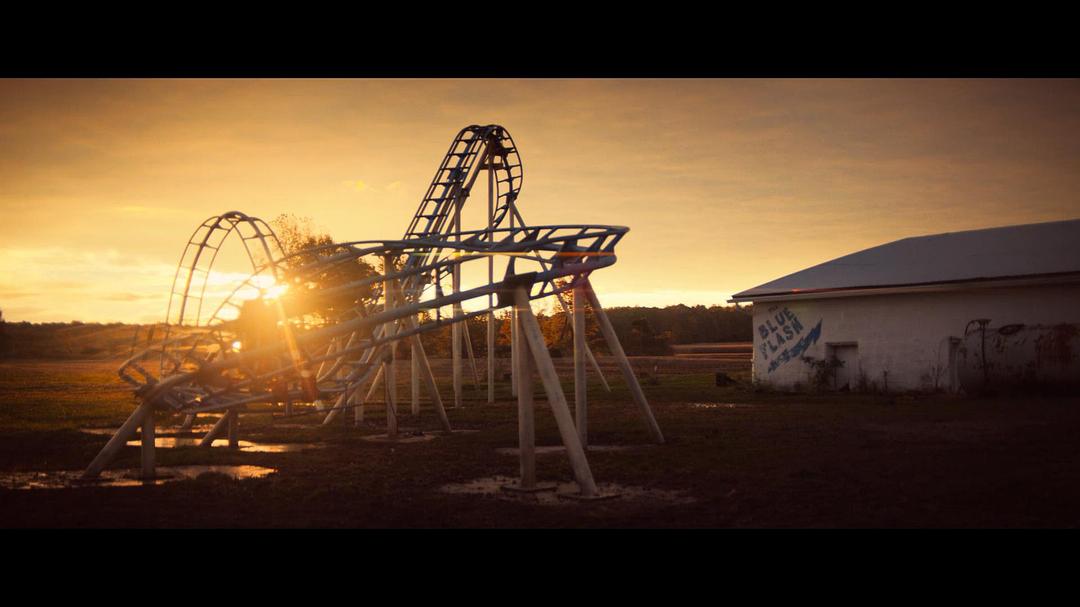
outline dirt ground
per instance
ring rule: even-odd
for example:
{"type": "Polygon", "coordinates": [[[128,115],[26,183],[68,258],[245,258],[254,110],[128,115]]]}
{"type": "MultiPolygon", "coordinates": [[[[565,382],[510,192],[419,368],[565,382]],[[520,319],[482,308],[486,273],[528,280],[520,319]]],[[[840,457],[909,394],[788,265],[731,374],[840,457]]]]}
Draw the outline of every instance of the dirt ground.
{"type": "MultiPolygon", "coordinates": [[[[390,444],[362,439],[384,431],[382,412],[373,406],[364,427],[354,428],[351,418],[323,428],[314,414],[285,421],[258,414],[242,418],[241,439],[255,442],[322,443],[325,448],[277,453],[190,448],[158,449],[159,465],[234,464],[272,467],[278,472],[267,477],[238,481],[211,474],[158,486],[18,490],[0,489],[0,526],[7,527],[807,527],[1075,527],[1080,520],[1079,397],[1008,397],[984,398],[845,395],[796,395],[754,392],[742,372],[736,385],[717,388],[710,373],[650,376],[644,387],[668,442],[648,447],[648,435],[621,382],[611,374],[613,393],[590,386],[590,439],[595,446],[630,445],[631,449],[596,449],[588,457],[598,484],[622,490],[620,498],[592,502],[516,499],[498,491],[440,490],[484,485],[484,479],[516,477],[518,462],[505,448],[516,447],[516,410],[507,386],[500,386],[498,403],[489,406],[467,385],[465,407],[449,411],[454,427],[475,430],[408,444],[390,444]]],[[[81,432],[82,428],[116,427],[135,407],[130,393],[115,378],[113,361],[20,361],[0,363],[0,475],[37,470],[78,470],[85,467],[109,437],[81,432]]],[[[566,484],[572,477],[566,455],[556,452],[538,456],[539,480],[566,484]]],[[[559,436],[545,400],[537,393],[538,445],[556,445],[559,436]]],[[[402,414],[401,426],[436,429],[435,414],[425,407],[418,420],[402,414]]],[[[126,447],[113,469],[138,466],[139,448],[126,447]]]]}

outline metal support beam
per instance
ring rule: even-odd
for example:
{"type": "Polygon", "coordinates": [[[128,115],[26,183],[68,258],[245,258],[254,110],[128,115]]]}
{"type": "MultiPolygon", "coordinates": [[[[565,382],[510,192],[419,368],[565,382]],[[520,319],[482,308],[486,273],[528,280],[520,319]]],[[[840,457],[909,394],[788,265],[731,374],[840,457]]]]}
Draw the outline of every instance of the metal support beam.
{"type": "MultiPolygon", "coordinates": [[[[324,425],[329,425],[344,408],[346,401],[353,405],[356,398],[356,390],[359,388],[350,383],[348,390],[340,395],[333,406],[327,414],[322,423],[324,425]]],[[[368,349],[362,356],[360,362],[365,365],[370,363],[376,349],[368,349]]],[[[350,377],[350,382],[356,378],[350,377]]],[[[361,382],[366,381],[364,378],[361,382]]]]}
{"type": "MultiPolygon", "coordinates": [[[[421,378],[423,379],[444,431],[450,433],[452,429],[428,359],[419,336],[414,334],[410,338],[418,358],[418,363],[421,373],[421,378]]],[[[415,317],[409,317],[407,321],[409,329],[417,329],[417,323],[415,317]]]]}
{"type": "Polygon", "coordinates": [[[585,336],[585,321],[584,317],[585,297],[582,286],[578,285],[573,288],[573,302],[572,317],[573,323],[573,360],[575,404],[575,418],[578,431],[582,444],[587,447],[588,443],[587,418],[587,377],[585,364],[587,350],[585,336]]]}
{"type": "Polygon", "coordinates": [[[156,477],[155,462],[155,450],[156,446],[155,425],[155,415],[152,409],[144,415],[141,427],[141,457],[142,479],[152,479],[156,477]]]}
{"type": "Polygon", "coordinates": [[[410,380],[411,402],[411,411],[412,415],[418,415],[420,411],[419,392],[419,367],[417,351],[415,344],[410,344],[410,380]]]}
{"type": "MultiPolygon", "coordinates": [[[[451,349],[452,367],[452,382],[454,397],[454,408],[463,407],[461,346],[462,334],[462,327],[460,322],[451,325],[451,333],[452,345],[451,349]]],[[[452,291],[455,295],[460,292],[461,268],[460,263],[454,263],[452,270],[452,291]]],[[[456,211],[453,221],[454,230],[456,234],[455,241],[460,241],[461,219],[461,207],[460,203],[456,206],[456,211]]],[[[462,309],[460,303],[455,303],[452,307],[452,313],[456,316],[462,315],[462,309]]]]}
{"type": "MultiPolygon", "coordinates": [[[[496,327],[494,310],[494,295],[488,294],[488,307],[493,310],[487,315],[486,343],[487,355],[486,359],[487,367],[487,403],[492,405],[495,401],[495,358],[496,327]]],[[[493,243],[494,233],[490,231],[493,227],[495,208],[495,198],[496,188],[494,168],[489,164],[488,169],[488,202],[487,225],[488,231],[487,240],[493,243]]],[[[488,255],[488,283],[494,283],[494,256],[488,255]]]]}
{"type": "Polygon", "coordinates": [[[518,377],[516,372],[517,366],[517,357],[515,345],[520,339],[518,324],[517,313],[516,308],[512,308],[510,314],[511,331],[510,334],[511,358],[511,390],[512,396],[517,396],[518,392],[518,377]]]}
{"type": "Polygon", "coordinates": [[[586,280],[582,285],[586,296],[589,301],[602,333],[609,348],[614,356],[633,399],[644,419],[654,442],[660,444],[664,443],[663,435],[656,421],[650,406],[628,360],[611,323],[603,309],[590,283],[586,280]]]}
{"type": "Polygon", "coordinates": [[[227,421],[228,447],[231,449],[239,449],[239,413],[237,409],[233,408],[228,410],[224,417],[227,421]]]}
{"type": "MultiPolygon", "coordinates": [[[[591,497],[596,495],[597,489],[586,456],[583,446],[580,440],[553,364],[537,320],[532,312],[527,291],[522,286],[515,289],[515,301],[524,341],[528,343],[528,348],[544,386],[546,396],[555,418],[558,429],[570,460],[571,466],[582,496],[591,497]]],[[[524,385],[519,385],[519,394],[524,391],[524,385]]]]}
{"type": "Polygon", "coordinates": [[[480,390],[480,378],[472,343],[468,320],[459,323],[462,325],[463,339],[473,375],[474,387],[476,390],[480,390]]]}
{"type": "Polygon", "coordinates": [[[191,430],[196,420],[197,414],[189,414],[185,416],[185,417],[180,427],[180,430],[186,432],[191,430]]]}
{"type": "Polygon", "coordinates": [[[82,475],[83,479],[96,479],[104,469],[115,457],[142,424],[145,417],[152,411],[152,406],[143,401],[115,433],[90,464],[82,475]]]}
{"type": "Polygon", "coordinates": [[[520,471],[520,488],[525,489],[532,489],[536,487],[536,467],[535,444],[534,411],[534,403],[532,379],[532,370],[533,364],[528,349],[519,341],[516,346],[518,350],[516,359],[518,367],[515,371],[519,381],[519,388],[517,397],[519,441],[520,471]]]}
{"type": "MultiPolygon", "coordinates": [[[[397,398],[396,365],[396,357],[397,341],[392,341],[389,346],[389,358],[383,363],[384,387],[388,437],[394,440],[397,436],[396,402],[397,398]]],[[[384,311],[391,312],[395,306],[395,295],[396,287],[393,280],[385,280],[384,285],[384,311]]],[[[393,257],[388,255],[384,257],[384,268],[386,274],[390,274],[393,267],[393,257]]],[[[395,321],[387,330],[396,334],[397,321],[395,321]]]]}
{"type": "Polygon", "coordinates": [[[213,441],[225,433],[229,423],[229,418],[226,412],[203,437],[200,441],[198,446],[203,447],[208,447],[212,446],[213,441]]]}

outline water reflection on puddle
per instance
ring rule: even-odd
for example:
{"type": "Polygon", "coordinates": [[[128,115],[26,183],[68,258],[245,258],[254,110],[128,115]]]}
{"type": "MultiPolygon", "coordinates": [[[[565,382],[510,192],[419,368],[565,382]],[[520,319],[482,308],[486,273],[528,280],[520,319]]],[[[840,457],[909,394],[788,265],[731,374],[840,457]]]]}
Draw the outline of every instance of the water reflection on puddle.
{"type": "MultiPolygon", "coordinates": [[[[199,434],[204,434],[213,428],[214,424],[201,424],[193,426],[190,430],[185,431],[179,427],[167,428],[158,428],[158,433],[162,434],[183,433],[187,432],[199,434]]],[[[82,428],[79,432],[98,435],[112,435],[116,433],[117,428],[82,428]]]]}
{"type": "MultiPolygon", "coordinates": [[[[257,443],[249,441],[242,440],[238,442],[238,449],[245,452],[266,453],[281,453],[301,451],[307,449],[320,448],[325,445],[314,443],[293,443],[271,444],[257,443]]],[[[155,447],[160,448],[194,447],[199,445],[201,438],[197,437],[155,437],[155,447]]],[[[212,444],[213,447],[228,447],[228,439],[215,439],[212,444]]],[[[141,440],[127,441],[128,446],[141,446],[141,440]]]]}
{"type": "MultiPolygon", "coordinates": [[[[651,447],[651,445],[589,445],[585,448],[587,452],[607,452],[624,451],[641,447],[651,447]]],[[[566,452],[565,446],[561,445],[556,445],[552,446],[535,446],[535,455],[562,454],[566,452]]],[[[519,448],[512,447],[496,448],[496,453],[503,455],[519,456],[519,448]]]]}
{"type": "Polygon", "coordinates": [[[751,408],[754,406],[749,404],[725,403],[690,403],[690,407],[698,409],[726,409],[747,408],[751,408]]]}
{"type": "MultiPolygon", "coordinates": [[[[579,488],[575,482],[551,483],[540,483],[540,485],[553,486],[551,490],[526,493],[504,490],[503,486],[516,486],[518,479],[505,476],[497,476],[460,483],[445,485],[439,488],[441,492],[453,494],[468,494],[494,497],[499,499],[548,505],[589,503],[566,498],[579,493],[579,488]]],[[[686,504],[696,502],[694,498],[684,492],[655,489],[611,483],[597,483],[597,489],[600,496],[613,498],[615,502],[632,502],[644,505],[656,506],[686,504]]],[[[597,503],[612,503],[612,500],[601,500],[597,503]]]]}
{"type": "Polygon", "coordinates": [[[168,482],[195,479],[205,474],[221,475],[236,480],[262,478],[277,472],[273,468],[245,465],[192,465],[188,466],[158,466],[156,478],[144,480],[140,477],[141,471],[136,469],[103,471],[98,479],[87,481],[81,479],[83,470],[17,472],[0,474],[0,488],[17,490],[38,489],[57,489],[87,487],[126,487],[160,485],[168,482]]]}

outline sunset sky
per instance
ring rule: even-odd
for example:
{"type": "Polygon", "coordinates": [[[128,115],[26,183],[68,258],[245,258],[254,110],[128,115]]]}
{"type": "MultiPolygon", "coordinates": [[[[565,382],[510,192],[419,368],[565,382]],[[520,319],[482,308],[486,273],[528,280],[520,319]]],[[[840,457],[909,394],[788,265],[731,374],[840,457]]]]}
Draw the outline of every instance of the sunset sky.
{"type": "Polygon", "coordinates": [[[1080,81],[1018,80],[2,80],[0,88],[0,305],[7,321],[162,321],[175,265],[193,228],[206,217],[235,209],[269,220],[283,212],[309,217],[338,241],[401,237],[453,135],[464,125],[496,123],[506,126],[519,146],[525,172],[519,207],[530,224],[595,223],[630,226],[615,267],[595,273],[593,282],[606,305],[724,304],[731,294],[828,259],[906,236],[1080,217],[1080,81]]]}

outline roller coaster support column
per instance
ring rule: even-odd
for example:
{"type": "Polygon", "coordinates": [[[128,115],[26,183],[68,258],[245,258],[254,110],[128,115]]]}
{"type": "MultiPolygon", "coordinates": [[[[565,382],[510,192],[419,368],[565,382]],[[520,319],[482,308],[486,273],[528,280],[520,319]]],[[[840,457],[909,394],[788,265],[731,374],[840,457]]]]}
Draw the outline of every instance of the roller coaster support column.
{"type": "Polygon", "coordinates": [[[582,286],[610,351],[615,358],[622,373],[625,382],[646,423],[653,440],[660,445],[664,443],[663,435],[654,417],[649,404],[639,384],[611,323],[599,302],[590,282],[586,279],[582,286]]]}
{"type": "MultiPolygon", "coordinates": [[[[344,402],[346,407],[350,406],[353,407],[354,415],[354,425],[360,426],[364,421],[364,417],[365,411],[364,406],[364,402],[361,398],[359,388],[352,392],[344,402]]],[[[335,408],[335,410],[330,413],[335,413],[339,409],[335,408]]]]}
{"type": "Polygon", "coordinates": [[[199,447],[208,447],[212,446],[213,441],[223,434],[228,426],[229,420],[228,412],[226,412],[214,425],[199,442],[199,447]]]}
{"type": "MultiPolygon", "coordinates": [[[[396,405],[397,395],[396,372],[395,368],[397,341],[393,340],[388,347],[388,359],[383,364],[383,378],[387,423],[387,434],[389,439],[396,439],[397,435],[396,405]]],[[[390,313],[395,305],[394,280],[384,280],[383,292],[384,296],[384,310],[390,313]]],[[[393,270],[393,258],[389,255],[384,255],[384,274],[391,274],[393,270]]],[[[396,321],[386,327],[385,332],[392,335],[397,333],[396,321]]]]}
{"type": "MultiPolygon", "coordinates": [[[[410,338],[418,359],[418,365],[421,371],[420,375],[424,381],[430,397],[438,415],[443,430],[448,433],[452,431],[431,367],[419,335],[414,333],[410,338]]],[[[416,330],[418,325],[415,318],[411,316],[406,319],[408,330],[416,330]]]]}
{"type": "Polygon", "coordinates": [[[141,453],[142,475],[142,479],[152,479],[156,477],[155,464],[155,416],[152,409],[144,415],[141,427],[141,453]]]}
{"type": "MultiPolygon", "coordinates": [[[[336,417],[340,411],[344,410],[345,406],[356,406],[356,401],[358,397],[359,386],[354,387],[356,388],[351,387],[340,395],[335,401],[334,405],[330,408],[322,423],[324,425],[329,425],[336,417]]],[[[361,357],[360,363],[364,365],[370,363],[375,350],[374,348],[368,348],[361,357]]],[[[363,413],[358,413],[359,418],[358,423],[363,421],[363,413]]],[[[366,375],[362,380],[358,380],[361,384],[367,381],[366,375]]],[[[382,369],[381,364],[375,366],[380,372],[382,369]]],[[[347,343],[346,348],[349,347],[347,343]]]]}
{"type": "Polygon", "coordinates": [[[410,344],[410,377],[411,399],[411,414],[418,415],[420,411],[419,398],[419,366],[417,356],[417,349],[415,344],[410,344]]]}
{"type": "MultiPolygon", "coordinates": [[[[516,287],[514,297],[521,329],[521,338],[526,342],[533,361],[543,383],[546,395],[553,412],[562,441],[565,446],[582,497],[592,497],[596,495],[597,489],[586,456],[571,415],[556,372],[537,320],[532,311],[526,287],[516,287]]],[[[519,394],[525,390],[524,377],[520,377],[519,394]]]]}
{"type": "Polygon", "coordinates": [[[575,405],[575,418],[578,431],[583,446],[588,446],[587,431],[587,385],[586,364],[587,350],[585,336],[585,321],[584,317],[585,297],[582,286],[578,284],[573,287],[573,358],[575,405]]]}
{"type": "Polygon", "coordinates": [[[196,414],[187,414],[185,418],[180,427],[180,430],[186,432],[191,430],[196,420],[196,414]]]}
{"type": "MultiPolygon", "coordinates": [[[[459,408],[463,406],[462,397],[462,372],[461,347],[462,327],[460,322],[454,322],[451,327],[452,346],[451,350],[452,364],[452,383],[454,395],[454,407],[459,408]]],[[[455,263],[452,272],[452,293],[457,294],[460,290],[460,263],[455,263]]],[[[461,205],[459,201],[453,221],[454,230],[457,234],[454,239],[460,242],[461,216],[461,205]]],[[[452,307],[454,317],[460,315],[460,304],[455,303],[452,307]]]]}
{"type": "Polygon", "coordinates": [[[233,408],[228,410],[224,417],[227,421],[228,448],[233,449],[237,449],[239,445],[238,433],[239,429],[239,411],[235,408],[233,408]]]}
{"type": "MultiPolygon", "coordinates": [[[[518,396],[517,355],[517,349],[515,345],[519,340],[519,336],[517,314],[517,306],[512,306],[510,312],[510,321],[511,325],[510,338],[511,364],[511,390],[512,396],[518,396]]],[[[509,215],[510,219],[509,226],[512,231],[515,226],[514,213],[513,211],[515,202],[509,200],[510,210],[509,215]]]]}
{"type": "MultiPolygon", "coordinates": [[[[474,387],[479,392],[480,386],[480,380],[479,373],[472,345],[471,334],[467,320],[462,322],[463,338],[466,351],[470,364],[473,375],[474,387]]],[[[457,314],[463,314],[460,304],[457,308],[457,314]]]]}
{"type": "MultiPolygon", "coordinates": [[[[496,343],[494,304],[493,295],[488,295],[489,312],[487,316],[486,346],[487,354],[487,403],[492,405],[495,401],[495,341],[496,343]]],[[[488,241],[492,243],[494,239],[493,228],[494,211],[495,179],[494,168],[489,165],[488,170],[488,212],[487,216],[488,222],[488,241]]],[[[488,256],[488,284],[494,283],[494,256],[488,256]]]]}
{"type": "MultiPolygon", "coordinates": [[[[341,359],[334,363],[330,363],[329,359],[323,361],[320,365],[316,374],[317,382],[330,378],[341,378],[341,359]]],[[[326,349],[326,356],[336,353],[341,345],[341,338],[334,338],[326,349]]],[[[317,399],[313,403],[317,411],[325,411],[328,407],[326,402],[321,399],[317,399]]],[[[350,335],[348,343],[345,347],[351,346],[356,334],[355,332],[350,335]]]]}
{"type": "Polygon", "coordinates": [[[534,418],[534,403],[532,379],[532,370],[533,364],[527,348],[519,341],[515,346],[518,350],[516,360],[518,367],[513,371],[519,379],[519,387],[517,399],[518,412],[519,445],[520,467],[520,479],[519,488],[525,490],[536,489],[535,437],[534,418]]]}
{"type": "MultiPolygon", "coordinates": [[[[366,402],[372,399],[380,385],[380,381],[384,379],[385,369],[385,365],[379,362],[377,371],[364,397],[359,401],[360,407],[357,411],[362,411],[366,402]]],[[[358,412],[358,423],[363,421],[363,414],[358,412]]]]}
{"type": "MultiPolygon", "coordinates": [[[[586,344],[586,352],[590,364],[593,368],[605,391],[610,393],[611,389],[591,349],[586,344]]],[[[513,227],[515,215],[519,221],[524,227],[525,223],[519,211],[511,204],[509,215],[510,215],[510,226],[513,227]]],[[[571,312],[560,294],[556,298],[565,313],[569,318],[571,312]]],[[[549,265],[541,261],[541,266],[546,270],[549,265]]]]}
{"type": "Polygon", "coordinates": [[[150,413],[153,408],[144,400],[115,433],[83,473],[82,479],[96,479],[104,469],[124,446],[129,439],[134,436],[137,429],[141,426],[146,415],[150,413]]]}
{"type": "MultiPolygon", "coordinates": [[[[391,440],[396,440],[398,436],[398,428],[396,410],[396,404],[390,386],[390,382],[384,382],[384,387],[386,406],[387,438],[391,440]]],[[[383,363],[393,365],[392,360],[388,363],[383,363]]]]}

